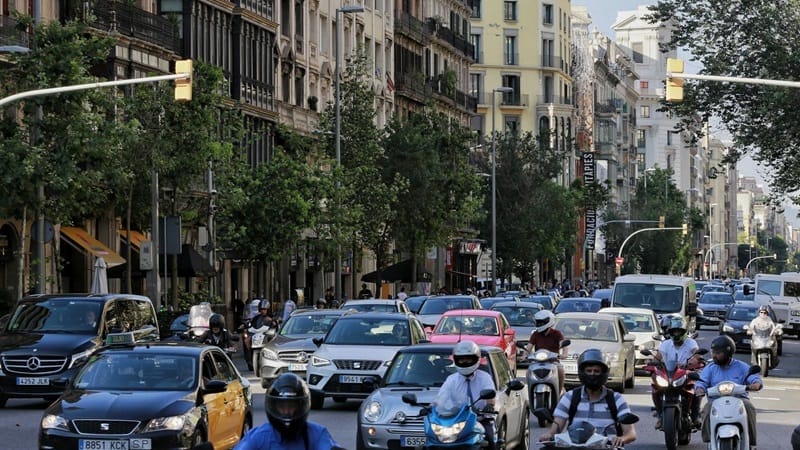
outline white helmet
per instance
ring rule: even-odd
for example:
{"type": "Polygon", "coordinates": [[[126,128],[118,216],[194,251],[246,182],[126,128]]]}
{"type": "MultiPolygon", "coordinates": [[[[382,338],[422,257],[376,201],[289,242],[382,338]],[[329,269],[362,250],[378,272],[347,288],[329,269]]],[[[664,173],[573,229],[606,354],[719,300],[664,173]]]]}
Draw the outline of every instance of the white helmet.
{"type": "Polygon", "coordinates": [[[534,315],[535,329],[536,332],[542,333],[553,326],[555,317],[551,311],[547,310],[541,310],[534,315]]]}
{"type": "Polygon", "coordinates": [[[472,341],[466,340],[458,343],[453,350],[453,360],[459,373],[465,377],[473,374],[479,368],[481,354],[480,349],[476,343],[472,341]]]}

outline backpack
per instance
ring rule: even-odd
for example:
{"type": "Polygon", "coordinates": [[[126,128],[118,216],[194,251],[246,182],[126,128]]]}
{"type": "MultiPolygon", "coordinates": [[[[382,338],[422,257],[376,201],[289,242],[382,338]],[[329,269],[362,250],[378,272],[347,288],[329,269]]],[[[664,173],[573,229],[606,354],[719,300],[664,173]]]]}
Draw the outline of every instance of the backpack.
{"type": "MultiPolygon", "coordinates": [[[[608,409],[611,414],[614,424],[617,437],[622,435],[622,431],[620,423],[618,421],[618,412],[613,390],[609,389],[606,389],[606,394],[605,398],[607,403],[608,409]]],[[[577,410],[578,405],[581,399],[581,391],[582,387],[578,387],[571,390],[571,400],[568,412],[568,419],[567,426],[571,425],[577,410]]]]}

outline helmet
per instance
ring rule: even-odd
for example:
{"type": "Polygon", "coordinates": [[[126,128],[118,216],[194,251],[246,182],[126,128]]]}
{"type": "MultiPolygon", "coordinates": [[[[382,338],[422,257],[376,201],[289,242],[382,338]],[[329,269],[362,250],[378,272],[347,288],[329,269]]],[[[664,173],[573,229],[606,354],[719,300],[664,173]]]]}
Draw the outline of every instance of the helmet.
{"type": "Polygon", "coordinates": [[[464,376],[470,376],[479,368],[481,354],[480,349],[476,343],[472,341],[466,340],[458,343],[453,350],[453,360],[459,373],[464,376]]]}
{"type": "Polygon", "coordinates": [[[258,307],[259,310],[265,309],[269,309],[270,308],[270,304],[269,300],[265,299],[261,299],[259,302],[258,307]]]}
{"type": "Polygon", "coordinates": [[[674,315],[670,315],[663,318],[662,321],[662,328],[665,334],[671,336],[674,342],[679,345],[683,343],[687,335],[687,325],[686,320],[682,317],[674,315]]]}
{"type": "Polygon", "coordinates": [[[604,359],[602,351],[596,348],[590,348],[581,353],[578,359],[578,373],[581,383],[591,390],[596,390],[601,388],[607,382],[609,373],[609,368],[604,359]],[[601,366],[601,375],[587,375],[584,371],[586,367],[591,365],[597,365],[601,366]]]}
{"type": "Polygon", "coordinates": [[[716,337],[712,341],[710,347],[712,352],[722,352],[725,356],[728,363],[733,356],[736,350],[736,345],[732,338],[726,335],[721,335],[716,337]]]}
{"type": "Polygon", "coordinates": [[[535,313],[534,317],[535,325],[536,326],[535,331],[542,333],[554,325],[554,320],[555,316],[551,311],[547,310],[542,310],[535,313]]]}
{"type": "Polygon", "coordinates": [[[306,382],[293,373],[284,373],[273,382],[265,398],[265,408],[267,417],[272,426],[283,435],[293,435],[303,428],[302,425],[306,422],[310,409],[310,394],[306,382]]]}
{"type": "Polygon", "coordinates": [[[769,312],[769,311],[766,305],[761,305],[758,310],[759,313],[764,312],[768,314],[769,312]]]}
{"type": "Polygon", "coordinates": [[[224,317],[220,314],[212,314],[209,320],[209,328],[212,328],[217,327],[221,329],[225,329],[225,324],[224,317]]]}

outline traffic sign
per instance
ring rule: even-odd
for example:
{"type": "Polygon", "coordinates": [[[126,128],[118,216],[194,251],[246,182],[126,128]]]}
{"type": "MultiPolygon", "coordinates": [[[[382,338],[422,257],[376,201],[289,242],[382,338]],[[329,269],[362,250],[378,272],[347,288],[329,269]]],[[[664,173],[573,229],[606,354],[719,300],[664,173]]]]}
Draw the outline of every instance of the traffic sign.
{"type": "Polygon", "coordinates": [[[623,264],[624,260],[624,258],[622,257],[616,257],[615,259],[616,265],[621,266],[623,264]]]}

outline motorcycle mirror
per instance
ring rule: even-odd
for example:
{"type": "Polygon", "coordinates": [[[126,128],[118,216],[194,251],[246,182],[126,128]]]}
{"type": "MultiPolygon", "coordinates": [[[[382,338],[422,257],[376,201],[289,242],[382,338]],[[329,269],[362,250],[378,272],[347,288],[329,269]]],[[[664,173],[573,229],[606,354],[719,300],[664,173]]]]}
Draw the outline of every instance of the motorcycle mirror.
{"type": "Polygon", "coordinates": [[[664,340],[664,336],[662,334],[656,333],[652,335],[652,338],[655,340],[662,341],[664,340]]]}
{"type": "Polygon", "coordinates": [[[417,406],[417,398],[415,394],[411,393],[404,393],[401,398],[404,403],[414,406],[417,406]]]}
{"type": "Polygon", "coordinates": [[[323,342],[323,338],[317,337],[313,338],[312,337],[312,342],[318,347],[320,347],[323,342]]]}
{"type": "Polygon", "coordinates": [[[559,348],[564,348],[570,345],[571,345],[571,340],[567,339],[563,339],[565,340],[561,341],[559,348]]]}
{"type": "Polygon", "coordinates": [[[704,355],[709,353],[709,350],[704,348],[703,348],[696,350],[695,354],[700,355],[704,355]]]}
{"type": "Polygon", "coordinates": [[[484,400],[492,399],[496,397],[496,391],[492,389],[483,389],[485,390],[481,390],[480,394],[479,399],[484,400]]]}
{"type": "Polygon", "coordinates": [[[636,415],[631,413],[627,413],[622,415],[618,418],[619,423],[625,425],[631,425],[636,423],[639,421],[639,417],[636,415]]]}
{"type": "Polygon", "coordinates": [[[641,351],[640,349],[640,353],[645,356],[651,356],[654,354],[648,349],[642,349],[641,351]]]}
{"type": "Polygon", "coordinates": [[[534,416],[543,421],[549,422],[553,422],[553,416],[551,412],[548,408],[538,408],[533,411],[534,416]]]}
{"type": "Polygon", "coordinates": [[[751,365],[748,371],[748,376],[751,375],[756,374],[761,372],[761,367],[758,365],[751,365]]]}
{"type": "Polygon", "coordinates": [[[749,285],[745,284],[743,286],[743,293],[745,296],[749,295],[753,292],[750,287],[749,285]]]}
{"type": "Polygon", "coordinates": [[[273,328],[272,328],[268,330],[267,329],[266,336],[270,338],[271,338],[275,336],[276,332],[277,331],[273,328]]]}
{"type": "Polygon", "coordinates": [[[693,371],[688,373],[688,378],[693,381],[696,381],[700,380],[700,375],[696,372],[693,371]]]}

